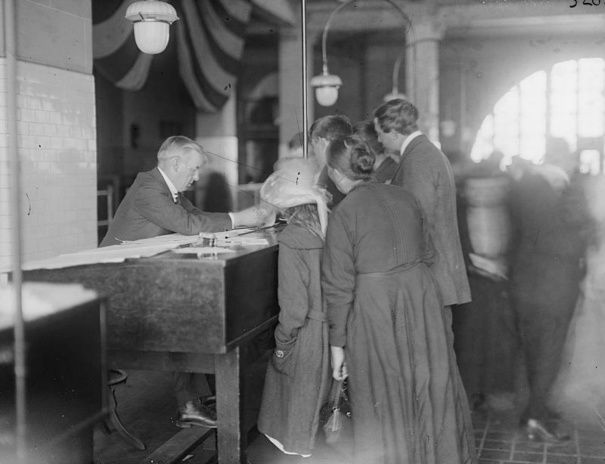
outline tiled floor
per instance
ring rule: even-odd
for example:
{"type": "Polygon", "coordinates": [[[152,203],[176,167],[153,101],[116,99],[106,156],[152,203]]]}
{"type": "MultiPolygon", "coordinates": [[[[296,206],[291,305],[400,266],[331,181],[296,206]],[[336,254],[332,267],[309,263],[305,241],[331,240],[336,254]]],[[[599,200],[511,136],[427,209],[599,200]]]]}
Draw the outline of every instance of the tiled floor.
{"type": "Polygon", "coordinates": [[[518,415],[513,413],[473,413],[473,420],[477,447],[480,457],[480,464],[513,464],[524,463],[561,464],[605,464],[605,431],[595,425],[587,425],[569,424],[571,440],[561,445],[546,445],[529,441],[523,431],[518,428],[518,415]]]}
{"type": "MultiPolygon", "coordinates": [[[[552,446],[530,442],[518,427],[518,415],[514,412],[495,412],[482,411],[473,413],[473,419],[477,448],[480,454],[480,464],[516,464],[525,463],[560,464],[605,464],[605,432],[596,422],[591,425],[574,425],[571,429],[572,439],[564,445],[552,446]]],[[[105,435],[99,430],[95,437],[95,457],[97,464],[136,464],[179,430],[173,425],[175,402],[171,392],[171,375],[166,373],[139,371],[130,371],[127,384],[118,388],[119,410],[123,420],[130,430],[147,443],[148,449],[144,451],[134,450],[115,434],[105,435]]],[[[304,460],[304,464],[348,464],[350,455],[346,446],[336,449],[320,444],[311,458],[304,460]]],[[[249,446],[248,455],[252,464],[266,464],[262,440],[257,439],[249,446]]],[[[187,461],[188,464],[199,464],[194,451],[187,461]]]]}

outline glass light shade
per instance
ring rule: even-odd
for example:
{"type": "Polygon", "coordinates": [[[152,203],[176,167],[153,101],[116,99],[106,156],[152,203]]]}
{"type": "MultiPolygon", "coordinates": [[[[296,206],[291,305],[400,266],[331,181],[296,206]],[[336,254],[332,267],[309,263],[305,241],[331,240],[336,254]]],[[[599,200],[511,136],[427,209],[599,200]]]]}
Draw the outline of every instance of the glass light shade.
{"type": "Polygon", "coordinates": [[[157,54],[164,51],[169,41],[169,24],[165,22],[155,21],[139,21],[134,24],[134,28],[135,40],[138,47],[143,53],[152,54],[157,54]]]}
{"type": "Polygon", "coordinates": [[[338,98],[338,87],[332,86],[326,86],[322,87],[315,87],[315,96],[318,103],[322,106],[331,106],[335,104],[338,98]]]}
{"type": "Polygon", "coordinates": [[[152,54],[157,54],[162,52],[167,47],[169,36],[169,28],[170,24],[179,19],[173,6],[165,2],[157,0],[146,0],[144,1],[137,1],[130,4],[126,11],[125,18],[134,23],[135,40],[138,47],[143,53],[152,54]]]}
{"type": "Polygon", "coordinates": [[[338,100],[338,89],[342,84],[342,80],[336,75],[329,75],[326,67],[321,75],[315,76],[311,79],[310,84],[315,90],[316,101],[322,106],[332,106],[338,100]]]}

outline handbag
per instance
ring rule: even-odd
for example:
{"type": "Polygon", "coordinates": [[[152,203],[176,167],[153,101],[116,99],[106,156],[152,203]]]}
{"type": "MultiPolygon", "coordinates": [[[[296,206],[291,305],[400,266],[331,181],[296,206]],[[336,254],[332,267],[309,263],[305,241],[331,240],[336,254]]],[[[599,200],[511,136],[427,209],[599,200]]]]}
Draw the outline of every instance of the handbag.
{"type": "Polygon", "coordinates": [[[322,409],[323,428],[325,435],[325,439],[326,443],[331,445],[343,442],[352,437],[352,418],[350,405],[347,392],[347,385],[345,380],[333,381],[329,399],[322,409]]]}

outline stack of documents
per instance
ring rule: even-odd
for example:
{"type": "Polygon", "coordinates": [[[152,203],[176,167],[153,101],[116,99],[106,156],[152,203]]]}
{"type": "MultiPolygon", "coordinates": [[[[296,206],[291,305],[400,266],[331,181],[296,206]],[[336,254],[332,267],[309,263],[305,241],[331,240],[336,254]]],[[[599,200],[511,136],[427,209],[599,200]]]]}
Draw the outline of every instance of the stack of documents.
{"type": "Polygon", "coordinates": [[[24,270],[43,269],[56,269],[68,267],[104,263],[118,263],[130,259],[148,257],[185,245],[193,243],[199,240],[198,236],[187,236],[179,234],[170,234],[151,238],[134,241],[126,241],[121,244],[100,248],[91,249],[57,256],[49,259],[26,262],[23,267],[24,270]]]}

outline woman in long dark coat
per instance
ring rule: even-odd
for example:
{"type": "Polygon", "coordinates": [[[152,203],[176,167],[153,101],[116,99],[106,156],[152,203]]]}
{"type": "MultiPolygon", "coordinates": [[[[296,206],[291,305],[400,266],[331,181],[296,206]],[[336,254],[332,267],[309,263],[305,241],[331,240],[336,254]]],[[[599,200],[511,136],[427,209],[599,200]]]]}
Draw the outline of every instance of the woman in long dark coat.
{"type": "Polygon", "coordinates": [[[431,253],[420,205],[413,196],[397,186],[363,182],[371,175],[373,159],[364,143],[350,138],[331,143],[328,152],[329,173],[340,190],[348,194],[330,216],[322,265],[322,286],[327,306],[333,375],[338,380],[348,375],[354,431],[355,463],[416,464],[456,464],[476,462],[473,433],[467,401],[448,336],[449,327],[445,323],[439,290],[428,266],[431,253]]]}
{"type": "Polygon", "coordinates": [[[288,224],[279,236],[278,285],[278,297],[280,308],[279,321],[275,331],[276,348],[267,369],[262,402],[257,427],[283,453],[294,455],[309,456],[313,450],[319,423],[320,408],[325,401],[330,378],[329,363],[328,331],[320,284],[320,267],[327,217],[326,199],[323,192],[314,186],[316,174],[315,165],[309,161],[301,159],[292,159],[280,164],[280,169],[269,177],[261,190],[262,199],[285,211],[288,224]]]}

